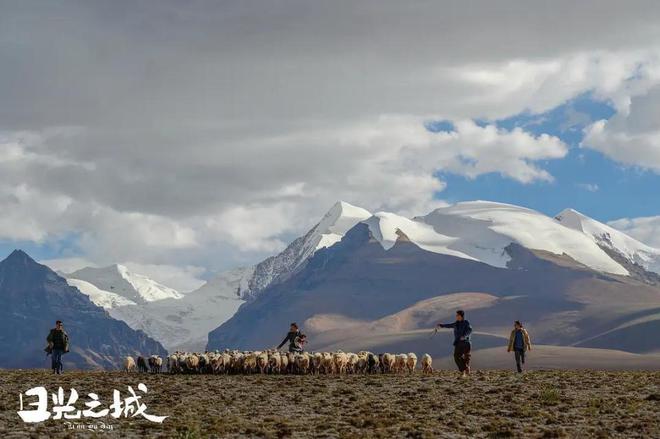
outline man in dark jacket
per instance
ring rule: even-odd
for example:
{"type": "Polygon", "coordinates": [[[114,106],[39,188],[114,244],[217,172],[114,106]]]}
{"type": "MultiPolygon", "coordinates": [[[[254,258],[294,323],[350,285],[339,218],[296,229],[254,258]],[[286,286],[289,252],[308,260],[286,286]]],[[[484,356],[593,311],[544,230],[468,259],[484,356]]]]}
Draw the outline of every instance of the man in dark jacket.
{"type": "Polygon", "coordinates": [[[288,340],[289,344],[289,352],[302,352],[302,348],[299,344],[301,333],[296,322],[293,323],[291,323],[289,331],[284,339],[277,347],[278,351],[288,340]]]}
{"type": "Polygon", "coordinates": [[[55,328],[51,329],[49,334],[47,337],[48,347],[45,349],[52,355],[52,365],[53,373],[61,374],[63,369],[62,360],[62,354],[69,352],[69,338],[63,327],[62,321],[58,320],[55,328]]]}
{"type": "Polygon", "coordinates": [[[444,324],[439,323],[436,327],[443,328],[453,328],[454,335],[454,339],[453,343],[454,347],[454,359],[457,366],[463,377],[467,377],[470,372],[471,348],[470,337],[471,339],[472,328],[470,324],[464,317],[464,311],[459,309],[456,313],[456,320],[454,323],[444,324]]]}

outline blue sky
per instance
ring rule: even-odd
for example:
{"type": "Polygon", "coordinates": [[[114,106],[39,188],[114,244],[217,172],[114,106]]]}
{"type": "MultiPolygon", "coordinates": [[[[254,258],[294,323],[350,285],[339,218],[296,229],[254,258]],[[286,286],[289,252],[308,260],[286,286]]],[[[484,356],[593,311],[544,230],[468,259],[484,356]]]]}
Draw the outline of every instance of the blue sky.
{"type": "MultiPolygon", "coordinates": [[[[600,221],[605,222],[625,217],[660,216],[660,204],[657,199],[660,186],[660,174],[636,167],[625,166],[610,159],[599,152],[580,146],[583,136],[583,128],[593,121],[610,118],[615,114],[614,109],[606,103],[593,99],[590,94],[584,94],[548,112],[538,115],[522,114],[506,119],[493,121],[498,127],[508,129],[519,127],[536,135],[545,133],[558,137],[570,147],[567,156],[561,159],[540,162],[540,166],[548,171],[555,179],[551,182],[539,181],[524,184],[496,173],[486,174],[473,179],[450,173],[440,172],[439,176],[447,183],[447,188],[437,196],[451,203],[468,200],[481,199],[522,205],[553,216],[565,208],[573,208],[600,221]]],[[[439,121],[427,125],[431,131],[452,130],[451,123],[439,121]]]]}

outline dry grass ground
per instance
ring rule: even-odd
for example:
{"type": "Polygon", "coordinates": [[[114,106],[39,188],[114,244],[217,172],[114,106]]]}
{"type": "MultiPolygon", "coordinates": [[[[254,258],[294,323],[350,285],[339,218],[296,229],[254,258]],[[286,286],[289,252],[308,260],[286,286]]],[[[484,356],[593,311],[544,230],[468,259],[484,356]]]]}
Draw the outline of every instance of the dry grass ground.
{"type": "MultiPolygon", "coordinates": [[[[19,393],[37,385],[44,385],[50,390],[76,388],[83,398],[89,391],[98,393],[102,402],[110,403],[113,387],[126,394],[126,386],[144,382],[150,389],[145,399],[149,413],[170,416],[162,425],[134,419],[106,419],[114,428],[113,432],[98,433],[99,437],[175,437],[185,438],[218,437],[414,437],[479,437],[494,438],[517,437],[660,437],[660,372],[536,371],[519,376],[507,371],[477,371],[467,380],[460,379],[455,372],[439,371],[430,376],[416,375],[334,376],[281,376],[143,375],[114,372],[68,372],[57,378],[44,371],[0,371],[0,437],[92,437],[94,433],[67,430],[63,422],[50,420],[40,424],[24,424],[17,415],[19,393]]],[[[76,405],[84,409],[83,400],[76,405]]]]}

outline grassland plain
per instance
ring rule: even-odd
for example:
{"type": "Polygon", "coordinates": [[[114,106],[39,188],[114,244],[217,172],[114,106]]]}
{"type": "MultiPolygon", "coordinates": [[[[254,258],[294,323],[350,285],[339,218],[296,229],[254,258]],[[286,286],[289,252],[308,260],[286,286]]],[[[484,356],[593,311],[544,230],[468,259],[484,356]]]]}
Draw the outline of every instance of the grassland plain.
{"type": "Polygon", "coordinates": [[[437,371],[433,375],[307,376],[280,376],[258,375],[241,376],[144,374],[113,372],[68,372],[58,377],[39,370],[2,370],[0,392],[0,438],[45,437],[132,437],[195,438],[218,437],[334,437],[351,438],[374,437],[392,438],[471,437],[499,438],[514,437],[546,438],[555,437],[660,437],[660,372],[542,371],[533,371],[520,376],[508,371],[477,371],[467,380],[460,379],[455,371],[437,371]],[[169,416],[161,425],[139,418],[102,418],[114,428],[112,432],[70,430],[63,420],[50,420],[37,424],[24,424],[18,415],[19,394],[35,386],[45,386],[51,393],[61,386],[67,391],[75,387],[81,396],[75,407],[84,409],[87,392],[95,392],[106,406],[112,402],[112,389],[120,390],[126,397],[128,384],[136,388],[139,382],[145,383],[150,390],[144,398],[148,413],[169,416]]]}

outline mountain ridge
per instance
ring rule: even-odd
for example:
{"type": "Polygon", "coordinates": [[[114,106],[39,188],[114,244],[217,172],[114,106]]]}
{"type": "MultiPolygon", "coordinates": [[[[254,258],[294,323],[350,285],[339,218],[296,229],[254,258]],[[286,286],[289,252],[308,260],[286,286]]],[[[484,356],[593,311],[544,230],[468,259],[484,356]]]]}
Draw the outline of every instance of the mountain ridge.
{"type": "Polygon", "coordinates": [[[119,264],[114,264],[103,267],[85,267],[68,274],[66,278],[79,280],[87,282],[93,285],[100,290],[116,294],[136,303],[143,303],[161,300],[168,298],[180,299],[184,296],[174,289],[163,285],[143,275],[131,272],[126,266],[119,264]]]}
{"type": "Polygon", "coordinates": [[[0,296],[5,304],[0,310],[0,316],[5,326],[0,337],[0,348],[5,353],[0,358],[0,367],[44,367],[46,362],[44,353],[45,339],[55,320],[62,320],[71,338],[71,352],[63,357],[66,368],[117,368],[124,355],[150,354],[166,355],[166,351],[160,344],[142,332],[131,329],[126,323],[111,318],[104,309],[94,304],[90,299],[45,265],[39,264],[21,250],[15,250],[0,263],[0,296]]]}
{"type": "MultiPolygon", "coordinates": [[[[366,225],[372,241],[380,245],[386,253],[397,244],[406,241],[422,250],[511,270],[526,269],[524,262],[539,258],[576,270],[592,270],[598,273],[641,280],[649,285],[660,284],[660,277],[640,264],[623,249],[601,242],[597,237],[566,220],[567,213],[578,212],[568,208],[554,218],[525,207],[481,200],[458,203],[434,210],[427,214],[409,219],[393,213],[380,211],[372,213],[367,210],[342,201],[335,203],[315,225],[280,252],[252,266],[233,269],[215,276],[198,289],[179,298],[167,297],[161,300],[133,302],[129,299],[116,297],[114,292],[95,287],[98,291],[78,285],[96,303],[107,308],[112,316],[125,321],[133,328],[143,330],[164,343],[169,348],[190,348],[199,349],[207,343],[207,334],[235,315],[244,304],[248,304],[306,268],[312,258],[339,245],[346,234],[361,224],[366,225]],[[524,256],[517,246],[527,249],[532,256],[524,256]]],[[[584,215],[580,221],[608,227],[584,215]]],[[[637,248],[654,253],[651,247],[638,242],[637,248]]],[[[633,239],[621,232],[615,232],[628,242],[633,239]]],[[[69,278],[69,283],[84,282],[69,278]]]]}

